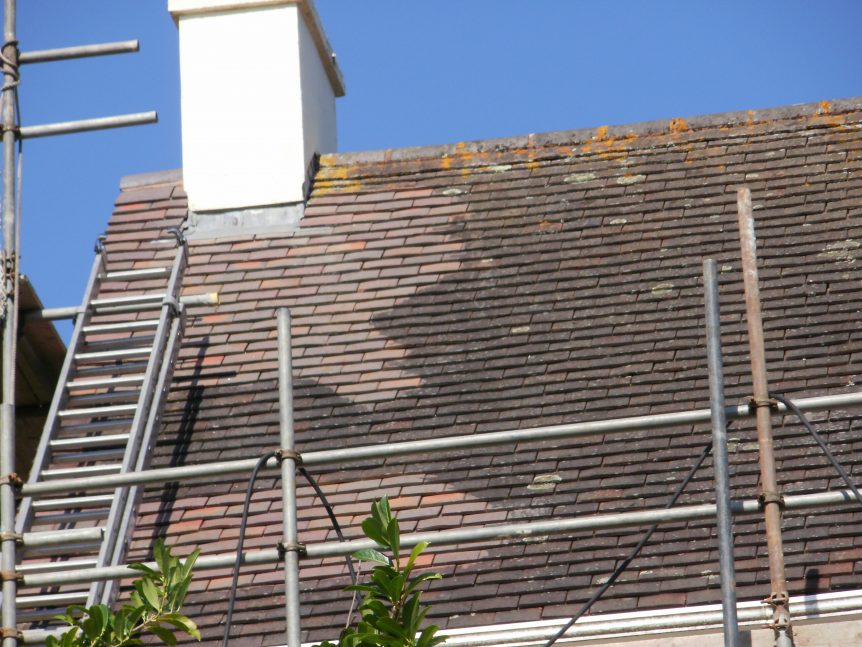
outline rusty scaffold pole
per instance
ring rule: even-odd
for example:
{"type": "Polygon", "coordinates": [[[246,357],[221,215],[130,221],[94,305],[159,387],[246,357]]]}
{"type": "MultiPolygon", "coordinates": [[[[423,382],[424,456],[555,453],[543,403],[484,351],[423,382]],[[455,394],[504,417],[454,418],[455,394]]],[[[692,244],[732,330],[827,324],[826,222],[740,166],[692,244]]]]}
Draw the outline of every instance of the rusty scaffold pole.
{"type": "Polygon", "coordinates": [[[16,164],[17,129],[15,100],[18,81],[18,52],[16,32],[16,0],[4,0],[4,8],[2,58],[3,85],[2,90],[3,193],[2,315],[0,323],[0,335],[2,350],[2,403],[0,407],[0,543],[2,550],[0,557],[0,577],[2,584],[2,647],[17,647],[19,640],[16,619],[16,541],[14,526],[16,505],[15,500],[15,364],[17,329],[18,263],[17,234],[18,230],[15,168],[16,164]]]}
{"type": "Polygon", "coordinates": [[[750,190],[746,187],[738,190],[737,199],[742,262],[753,391],[752,403],[755,408],[758,440],[761,490],[760,498],[764,512],[771,590],[768,602],[773,608],[772,627],[775,633],[775,647],[793,647],[781,530],[782,512],[782,497],[777,483],[771,422],[772,403],[769,398],[757,266],[756,242],[750,190]]]}

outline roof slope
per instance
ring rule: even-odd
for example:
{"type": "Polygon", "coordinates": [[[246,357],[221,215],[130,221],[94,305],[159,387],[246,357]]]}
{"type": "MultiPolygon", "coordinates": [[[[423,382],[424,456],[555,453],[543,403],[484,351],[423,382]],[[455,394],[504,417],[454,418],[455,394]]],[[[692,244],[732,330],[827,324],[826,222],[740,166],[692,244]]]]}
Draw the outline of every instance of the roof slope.
{"type": "MultiPolygon", "coordinates": [[[[742,400],[749,391],[734,190],[744,183],[752,188],[760,247],[768,362],[772,388],[796,396],[854,389],[862,370],[859,281],[862,234],[862,101],[855,101],[422,149],[323,156],[301,225],[295,232],[193,241],[185,292],[220,291],[222,302],[216,310],[193,309],[153,465],[186,464],[253,456],[278,446],[275,310],[283,305],[292,308],[297,432],[301,450],[544,425],[706,407],[708,402],[700,259],[711,255],[719,261],[728,402],[742,400]]],[[[372,498],[389,493],[406,529],[431,529],[662,506],[710,436],[707,427],[696,427],[580,441],[546,443],[356,465],[317,473],[341,520],[354,537],[372,498]],[[527,487],[543,473],[561,479],[552,489],[527,487]]],[[[434,552],[429,565],[447,576],[432,587],[436,616],[453,627],[558,617],[571,613],[640,537],[623,530],[522,543],[500,542],[434,552]]],[[[718,601],[717,550],[709,523],[665,526],[594,612],[718,601]]],[[[206,553],[234,550],[244,482],[216,481],[148,489],[131,548],[131,558],[142,557],[154,536],[164,534],[187,550],[199,544],[206,553]]],[[[843,512],[786,518],[785,546],[792,593],[859,587],[861,515],[843,512]]],[[[151,261],[139,244],[187,216],[179,180],[162,176],[125,185],[108,228],[107,249],[117,263],[140,267],[151,261]]],[[[243,645],[283,643],[282,572],[269,566],[244,569],[235,630],[243,645]]],[[[348,606],[342,562],[305,563],[302,570],[304,638],[317,639],[335,634],[348,606]]],[[[795,424],[777,430],[780,476],[785,492],[811,492],[838,485],[832,470],[795,424]]],[[[769,593],[761,524],[750,521],[735,524],[739,597],[753,600],[769,593]]],[[[226,571],[197,578],[188,609],[210,640],[220,637],[229,577],[226,571]]],[[[265,478],[254,500],[247,547],[270,547],[281,537],[280,491],[276,480],[265,478]]],[[[755,496],[758,483],[754,426],[745,421],[730,432],[734,496],[755,496]]],[[[841,410],[820,416],[820,426],[845,464],[859,470],[858,418],[841,410]]],[[[306,487],[300,490],[300,541],[334,538],[320,504],[306,487]]],[[[711,469],[704,469],[690,487],[689,502],[711,500],[711,469]]]]}

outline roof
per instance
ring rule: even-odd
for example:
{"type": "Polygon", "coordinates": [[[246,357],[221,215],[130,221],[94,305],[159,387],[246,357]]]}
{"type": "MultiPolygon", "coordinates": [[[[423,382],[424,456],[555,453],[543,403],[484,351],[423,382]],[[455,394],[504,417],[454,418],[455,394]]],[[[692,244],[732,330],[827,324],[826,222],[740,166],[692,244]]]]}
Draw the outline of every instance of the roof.
{"type": "MultiPolygon", "coordinates": [[[[862,372],[859,283],[862,228],[862,98],[785,108],[435,147],[322,156],[301,224],[292,230],[191,241],[185,293],[219,291],[222,304],[213,309],[192,308],[154,459],[154,467],[246,458],[278,447],[276,308],[291,307],[297,435],[300,450],[519,428],[707,407],[708,403],[700,259],[709,255],[719,262],[727,402],[744,401],[750,390],[734,191],[744,183],[752,189],[759,245],[769,378],[773,389],[796,397],[854,390],[862,372]]],[[[697,426],[578,441],[559,441],[357,464],[316,472],[349,536],[357,536],[371,499],[389,493],[405,530],[445,528],[663,506],[709,436],[709,428],[697,426]],[[530,487],[536,476],[558,476],[555,487],[530,487]]],[[[564,617],[576,609],[639,538],[640,532],[611,531],[522,543],[506,541],[431,551],[425,565],[447,576],[432,587],[433,619],[454,627],[564,617]]],[[[592,613],[718,602],[717,550],[711,523],[696,522],[664,526],[592,613]]],[[[234,551],[245,482],[222,480],[147,488],[129,558],[145,557],[154,536],[164,535],[182,550],[234,551]]],[[[861,516],[853,511],[786,517],[784,541],[791,593],[859,588],[861,516]]],[[[107,251],[117,266],[142,267],[153,261],[141,243],[187,217],[186,201],[178,174],[162,174],[125,181],[107,230],[107,251]]],[[[234,635],[245,645],[283,644],[282,571],[270,565],[243,568],[234,635]]],[[[304,639],[333,637],[349,606],[343,562],[302,562],[304,639]]],[[[779,478],[786,493],[812,492],[840,486],[835,474],[798,425],[788,420],[777,431],[779,478]]],[[[760,599],[769,593],[763,529],[755,520],[735,523],[739,599],[760,599]]],[[[193,584],[186,611],[202,626],[205,642],[220,639],[229,572],[203,573],[193,584]]],[[[264,478],[255,494],[246,547],[272,547],[281,537],[280,489],[276,479],[264,478]]],[[[756,497],[758,472],[753,422],[740,422],[729,432],[734,497],[756,497]]],[[[847,468],[860,470],[857,413],[833,411],[814,417],[847,468]]],[[[300,542],[335,538],[320,504],[306,486],[300,489],[300,542]]],[[[712,501],[711,469],[704,468],[690,486],[685,502],[712,501]]]]}
{"type": "MultiPolygon", "coordinates": [[[[30,468],[60,373],[66,351],[65,345],[51,321],[23,319],[17,345],[16,370],[16,446],[15,464],[19,475],[26,478],[30,468]]],[[[41,309],[42,303],[32,285],[26,277],[22,276],[19,285],[19,312],[41,309]]]]}

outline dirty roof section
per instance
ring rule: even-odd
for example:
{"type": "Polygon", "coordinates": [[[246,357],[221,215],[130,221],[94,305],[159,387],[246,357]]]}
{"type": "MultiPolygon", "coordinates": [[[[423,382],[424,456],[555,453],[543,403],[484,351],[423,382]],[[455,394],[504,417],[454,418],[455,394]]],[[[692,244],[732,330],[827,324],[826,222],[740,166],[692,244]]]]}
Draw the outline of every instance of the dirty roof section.
{"type": "MultiPolygon", "coordinates": [[[[749,391],[734,191],[744,183],[752,189],[759,242],[769,375],[773,389],[796,397],[856,390],[862,371],[862,330],[859,326],[862,228],[862,100],[851,100],[781,109],[422,149],[324,155],[302,220],[296,231],[193,241],[185,293],[220,291],[221,306],[192,309],[153,463],[156,467],[252,457],[278,447],[276,308],[291,308],[297,435],[301,450],[510,429],[707,407],[708,401],[701,276],[702,257],[719,261],[728,402],[744,401],[749,391]]],[[[357,535],[372,498],[389,494],[406,530],[425,530],[661,507],[709,439],[708,427],[695,427],[353,464],[316,473],[349,537],[357,535]]],[[[431,587],[434,620],[451,627],[564,617],[576,609],[639,538],[638,532],[617,531],[433,549],[422,564],[447,576],[431,587]]],[[[664,526],[593,613],[718,602],[717,549],[710,523],[689,523],[664,526]]],[[[128,556],[142,559],[157,534],[186,552],[199,545],[205,553],[234,551],[244,487],[242,478],[148,488],[128,556]]],[[[858,513],[830,511],[819,515],[789,515],[784,524],[787,571],[792,593],[856,588],[862,563],[862,517],[858,513]]],[[[182,222],[188,210],[178,176],[164,174],[125,183],[108,229],[107,249],[118,269],[152,263],[141,243],[182,222]]],[[[275,566],[243,569],[234,635],[245,645],[283,644],[283,573],[275,566]]],[[[350,605],[343,561],[302,562],[304,640],[336,636],[350,605]]],[[[788,419],[777,427],[780,481],[788,494],[838,487],[838,478],[798,425],[788,419]]],[[[735,526],[739,598],[760,600],[770,592],[761,524],[740,520],[735,526]]],[[[202,627],[206,643],[220,639],[229,578],[228,570],[197,576],[187,611],[202,627]]],[[[273,547],[282,534],[279,482],[267,475],[254,498],[246,547],[273,547]]],[[[754,424],[741,421],[729,433],[734,497],[754,497],[758,491],[754,424]]],[[[816,416],[819,427],[849,469],[862,469],[856,414],[834,411],[816,416]]],[[[300,491],[300,541],[335,539],[319,500],[304,486],[300,491]]],[[[712,500],[711,467],[704,467],[688,490],[687,503],[712,500]]]]}

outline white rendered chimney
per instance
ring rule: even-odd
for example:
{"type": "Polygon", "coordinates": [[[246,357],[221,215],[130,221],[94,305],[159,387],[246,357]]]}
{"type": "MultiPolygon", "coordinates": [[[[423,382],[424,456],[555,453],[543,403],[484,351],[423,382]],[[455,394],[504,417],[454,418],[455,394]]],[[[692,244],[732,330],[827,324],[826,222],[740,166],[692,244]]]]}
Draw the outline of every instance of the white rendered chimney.
{"type": "Polygon", "coordinates": [[[184,185],[192,212],[229,210],[303,202],[309,170],[314,154],[336,150],[335,98],[344,95],[343,81],[311,0],[168,0],[168,8],[178,25],[180,50],[183,170],[184,185]]]}

